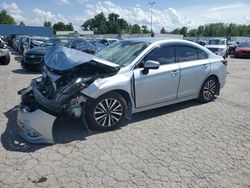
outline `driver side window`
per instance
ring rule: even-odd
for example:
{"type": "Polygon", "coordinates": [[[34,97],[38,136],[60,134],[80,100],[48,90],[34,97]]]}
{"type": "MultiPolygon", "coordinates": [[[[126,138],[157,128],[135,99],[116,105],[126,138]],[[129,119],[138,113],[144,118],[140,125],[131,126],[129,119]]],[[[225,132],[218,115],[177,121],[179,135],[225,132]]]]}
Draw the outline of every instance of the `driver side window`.
{"type": "Polygon", "coordinates": [[[172,46],[159,46],[155,48],[148,54],[147,54],[139,64],[137,67],[139,68],[143,68],[143,64],[148,60],[151,60],[156,61],[160,63],[160,65],[163,65],[175,63],[175,54],[174,47],[172,46]]]}

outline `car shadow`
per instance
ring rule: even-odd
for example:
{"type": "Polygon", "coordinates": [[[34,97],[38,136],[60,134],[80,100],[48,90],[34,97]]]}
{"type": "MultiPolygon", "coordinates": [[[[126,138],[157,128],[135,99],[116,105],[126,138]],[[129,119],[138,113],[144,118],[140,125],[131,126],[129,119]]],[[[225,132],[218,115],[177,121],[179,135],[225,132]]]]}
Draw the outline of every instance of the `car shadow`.
{"type": "Polygon", "coordinates": [[[13,73],[20,74],[41,74],[41,72],[37,71],[33,70],[35,71],[28,70],[30,71],[28,71],[24,69],[15,69],[17,70],[12,70],[13,73]]]}
{"type": "MultiPolygon", "coordinates": [[[[58,119],[54,122],[53,129],[53,137],[56,144],[63,144],[68,143],[79,140],[80,141],[86,140],[87,137],[97,134],[105,134],[105,132],[92,131],[87,128],[82,124],[80,119],[72,119],[68,118],[64,119],[58,119]]],[[[1,138],[2,145],[6,150],[18,152],[33,152],[42,148],[47,147],[51,145],[45,144],[32,144],[27,142],[18,135],[17,122],[16,124],[17,110],[17,106],[5,112],[4,114],[8,120],[4,133],[2,133],[1,138]]],[[[134,123],[153,118],[180,110],[199,105],[201,104],[197,102],[193,100],[159,108],[138,113],[133,115],[132,121],[128,121],[121,127],[121,129],[125,126],[129,126],[130,123],[134,123]]]]}
{"type": "MultiPolygon", "coordinates": [[[[49,144],[32,144],[24,140],[24,139],[19,136],[18,131],[16,120],[17,114],[17,110],[18,106],[15,106],[15,107],[11,109],[4,113],[4,114],[8,120],[4,133],[2,133],[1,137],[1,141],[2,145],[5,149],[9,151],[22,152],[26,153],[33,152],[42,148],[50,146],[49,144]]],[[[78,140],[84,140],[85,138],[93,133],[89,132],[81,123],[82,122],[78,119],[72,119],[69,118],[65,119],[56,119],[53,126],[53,135],[55,143],[60,144],[67,143],[78,140]]]]}

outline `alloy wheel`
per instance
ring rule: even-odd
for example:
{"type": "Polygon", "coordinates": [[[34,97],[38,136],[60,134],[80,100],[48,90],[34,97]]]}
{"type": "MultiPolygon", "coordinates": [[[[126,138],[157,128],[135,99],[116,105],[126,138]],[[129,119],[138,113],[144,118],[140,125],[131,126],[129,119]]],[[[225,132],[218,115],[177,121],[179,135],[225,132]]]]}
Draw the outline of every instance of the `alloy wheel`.
{"type": "Polygon", "coordinates": [[[123,108],[121,104],[118,100],[111,98],[106,98],[99,102],[95,108],[94,113],[94,118],[97,123],[101,126],[106,127],[110,127],[114,125],[121,119],[123,112],[123,108]]]}
{"type": "Polygon", "coordinates": [[[203,96],[206,101],[208,101],[212,100],[215,94],[216,90],[216,82],[212,79],[210,80],[208,80],[204,86],[203,92],[203,96]]]}

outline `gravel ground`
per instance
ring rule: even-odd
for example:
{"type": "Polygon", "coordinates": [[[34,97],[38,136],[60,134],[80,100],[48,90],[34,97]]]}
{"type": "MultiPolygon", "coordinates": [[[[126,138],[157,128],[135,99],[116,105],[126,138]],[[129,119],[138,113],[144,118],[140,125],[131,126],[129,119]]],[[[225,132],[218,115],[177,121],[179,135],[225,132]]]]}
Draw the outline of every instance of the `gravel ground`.
{"type": "Polygon", "coordinates": [[[0,133],[1,137],[0,152],[0,187],[100,187],[208,187],[246,187],[250,188],[250,79],[250,60],[240,59],[229,59],[227,82],[219,97],[213,102],[201,105],[195,101],[191,101],[139,113],[133,116],[133,120],[117,130],[103,133],[89,132],[82,126],[79,120],[57,120],[53,132],[57,145],[33,145],[26,142],[17,135],[16,122],[16,108],[20,101],[17,91],[28,85],[31,79],[40,74],[29,73],[20,68],[18,53],[12,52],[10,65],[6,66],[0,66],[0,91],[1,95],[0,106],[0,133]]]}

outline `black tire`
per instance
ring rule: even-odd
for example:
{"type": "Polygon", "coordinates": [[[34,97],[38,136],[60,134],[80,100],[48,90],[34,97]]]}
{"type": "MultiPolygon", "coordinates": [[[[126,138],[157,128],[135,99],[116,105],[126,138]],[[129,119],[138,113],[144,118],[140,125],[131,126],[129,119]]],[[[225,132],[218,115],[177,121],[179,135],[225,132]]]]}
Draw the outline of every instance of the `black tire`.
{"type": "Polygon", "coordinates": [[[105,94],[93,101],[88,104],[85,109],[85,116],[87,124],[90,129],[95,130],[105,131],[112,130],[122,125],[122,124],[125,120],[127,113],[127,104],[125,100],[119,93],[115,92],[111,92],[106,94],[105,94]]]}
{"type": "Polygon", "coordinates": [[[215,99],[215,95],[218,88],[218,83],[217,79],[214,78],[214,77],[210,77],[206,79],[203,84],[200,90],[199,97],[198,95],[197,101],[201,103],[207,103],[213,101],[215,99]]]}
{"type": "Polygon", "coordinates": [[[8,65],[10,62],[10,57],[9,53],[5,56],[0,58],[0,64],[4,65],[8,65]]]}

